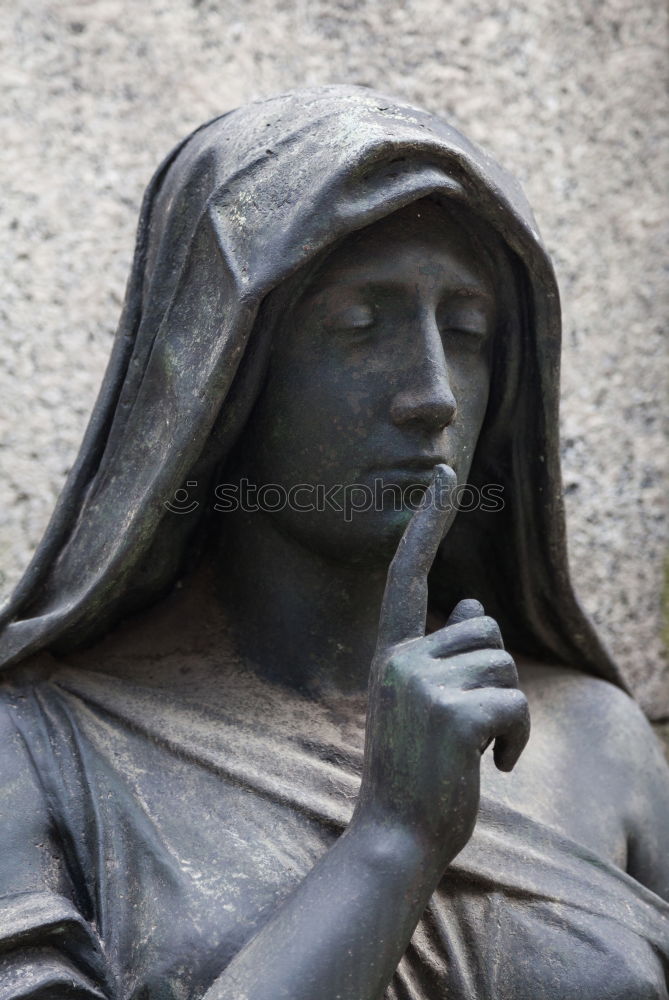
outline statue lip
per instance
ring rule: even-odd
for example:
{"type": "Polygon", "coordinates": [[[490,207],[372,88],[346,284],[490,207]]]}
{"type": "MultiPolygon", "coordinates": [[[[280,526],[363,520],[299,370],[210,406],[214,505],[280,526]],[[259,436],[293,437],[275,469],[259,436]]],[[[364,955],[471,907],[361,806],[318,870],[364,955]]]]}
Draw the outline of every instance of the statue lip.
{"type": "Polygon", "coordinates": [[[382,467],[378,466],[372,471],[377,475],[391,480],[398,477],[404,480],[413,476],[417,484],[428,485],[433,475],[434,467],[439,464],[445,464],[455,472],[452,463],[442,456],[425,455],[415,456],[401,460],[391,461],[382,467]]]}
{"type": "Polygon", "coordinates": [[[393,463],[394,468],[414,470],[432,470],[438,464],[443,464],[452,467],[448,459],[440,455],[419,455],[403,460],[399,460],[393,463]]]}

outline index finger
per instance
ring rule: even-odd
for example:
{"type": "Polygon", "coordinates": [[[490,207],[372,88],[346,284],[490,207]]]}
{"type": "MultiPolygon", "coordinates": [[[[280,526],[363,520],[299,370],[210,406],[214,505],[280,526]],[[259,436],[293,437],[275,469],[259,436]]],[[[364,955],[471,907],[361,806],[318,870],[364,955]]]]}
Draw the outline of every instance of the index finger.
{"type": "Polygon", "coordinates": [[[424,635],[428,595],[427,576],[447,526],[456,514],[452,504],[443,502],[450,494],[457,481],[455,471],[445,464],[435,465],[434,474],[423,501],[412,517],[404,532],[389,568],[381,611],[378,638],[378,645],[383,648],[424,635]]]}

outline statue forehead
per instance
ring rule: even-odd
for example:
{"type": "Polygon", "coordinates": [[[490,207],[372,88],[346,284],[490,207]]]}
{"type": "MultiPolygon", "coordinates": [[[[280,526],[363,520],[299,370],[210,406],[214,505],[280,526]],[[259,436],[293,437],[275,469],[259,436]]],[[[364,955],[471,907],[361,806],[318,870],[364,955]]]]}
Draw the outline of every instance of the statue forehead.
{"type": "Polygon", "coordinates": [[[435,199],[425,197],[345,236],[327,255],[313,273],[307,286],[308,290],[331,279],[364,281],[366,275],[382,273],[391,281],[393,275],[406,277],[406,270],[415,269],[416,277],[427,274],[433,264],[435,277],[451,270],[456,281],[460,277],[465,283],[490,293],[492,289],[490,261],[482,251],[480,239],[473,238],[468,227],[448,208],[435,199]]]}

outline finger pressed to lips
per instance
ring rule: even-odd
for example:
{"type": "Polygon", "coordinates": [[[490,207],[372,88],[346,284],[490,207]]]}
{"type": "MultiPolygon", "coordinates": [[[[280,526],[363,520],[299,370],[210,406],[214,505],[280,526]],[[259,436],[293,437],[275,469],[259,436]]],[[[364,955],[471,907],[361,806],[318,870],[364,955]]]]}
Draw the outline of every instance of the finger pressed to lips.
{"type": "Polygon", "coordinates": [[[434,559],[448,521],[454,515],[453,511],[441,509],[437,501],[438,492],[455,484],[456,478],[454,471],[448,465],[435,466],[434,477],[425,495],[425,505],[415,512],[406,528],[389,568],[381,613],[379,631],[379,646],[383,648],[424,635],[428,592],[427,575],[434,559]]]}

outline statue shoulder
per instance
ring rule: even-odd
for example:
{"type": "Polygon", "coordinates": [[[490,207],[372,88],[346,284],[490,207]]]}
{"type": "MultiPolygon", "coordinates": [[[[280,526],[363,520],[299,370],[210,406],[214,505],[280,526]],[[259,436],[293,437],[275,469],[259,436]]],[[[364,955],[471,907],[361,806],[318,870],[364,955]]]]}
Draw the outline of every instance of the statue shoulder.
{"type": "Polygon", "coordinates": [[[541,709],[545,708],[554,714],[558,711],[568,711],[572,717],[581,719],[585,716],[591,721],[600,720],[602,724],[616,720],[643,727],[647,721],[638,703],[623,690],[610,682],[573,667],[556,664],[549,664],[516,656],[521,685],[530,699],[541,709]]]}
{"type": "Polygon", "coordinates": [[[665,849],[669,839],[669,768],[662,747],[640,705],[623,690],[608,682],[571,668],[520,661],[519,668],[521,683],[529,699],[533,728],[549,748],[563,748],[561,755],[576,789],[588,788],[594,794],[599,789],[615,809],[627,843],[628,873],[666,899],[669,895],[669,855],[665,849]],[[578,764],[578,774],[572,769],[575,760],[578,764]]]}
{"type": "Polygon", "coordinates": [[[666,764],[658,739],[640,705],[622,689],[607,681],[570,667],[541,664],[520,658],[518,662],[521,686],[528,697],[533,724],[540,728],[557,734],[568,741],[571,749],[588,756],[583,759],[604,768],[610,767],[635,782],[637,788],[658,772],[665,772],[666,764]]]}

